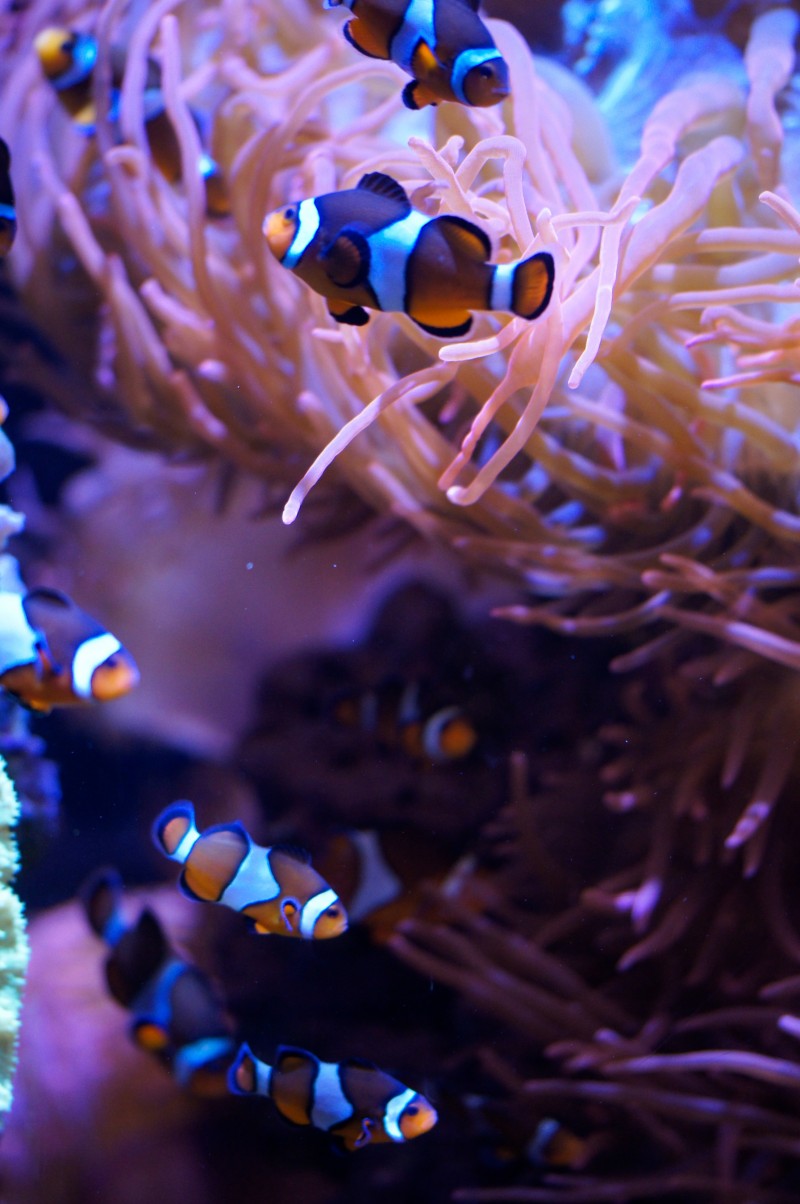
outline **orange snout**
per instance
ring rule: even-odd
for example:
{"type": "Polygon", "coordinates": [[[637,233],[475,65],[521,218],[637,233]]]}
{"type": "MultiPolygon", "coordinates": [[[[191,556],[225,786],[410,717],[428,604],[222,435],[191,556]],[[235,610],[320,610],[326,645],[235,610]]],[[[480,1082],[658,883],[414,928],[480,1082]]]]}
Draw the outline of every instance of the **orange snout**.
{"type": "Polygon", "coordinates": [[[430,1102],[423,1096],[418,1094],[406,1107],[400,1116],[399,1127],[404,1139],[410,1140],[424,1134],[434,1127],[438,1119],[437,1112],[430,1102]]]}
{"type": "Polygon", "coordinates": [[[277,260],[282,261],[289,249],[295,236],[298,221],[297,206],[289,206],[274,211],[266,216],[262,229],[268,246],[277,260]]]}
{"type": "Polygon", "coordinates": [[[127,651],[120,649],[95,669],[91,679],[91,690],[93,698],[100,702],[111,701],[128,694],[139,682],[140,676],[136,663],[127,651]]]}

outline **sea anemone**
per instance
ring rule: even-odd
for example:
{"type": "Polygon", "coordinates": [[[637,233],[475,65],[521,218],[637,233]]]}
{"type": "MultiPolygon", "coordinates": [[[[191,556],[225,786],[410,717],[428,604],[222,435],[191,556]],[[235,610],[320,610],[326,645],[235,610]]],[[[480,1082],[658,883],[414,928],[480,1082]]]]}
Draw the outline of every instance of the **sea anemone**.
{"type": "Polygon", "coordinates": [[[793,552],[800,530],[796,513],[796,443],[786,384],[794,379],[795,279],[800,237],[790,194],[798,179],[792,76],[797,15],[785,7],[754,19],[741,63],[685,75],[651,107],[632,162],[619,162],[599,104],[573,74],[533,57],[514,27],[495,22],[493,32],[512,73],[513,97],[496,111],[442,106],[432,121],[402,113],[398,71],[390,64],[353,57],[335,16],[306,3],[157,4],[128,16],[116,0],[100,10],[39,0],[18,21],[0,100],[0,126],[10,132],[21,216],[13,279],[57,346],[94,376],[86,411],[170,450],[211,451],[288,489],[310,455],[317,457],[289,497],[283,517],[292,522],[309,490],[335,458],[339,476],[372,507],[392,513],[541,599],[504,609],[507,617],[587,634],[657,626],[659,647],[674,632],[696,628],[783,664],[799,664],[793,552]],[[533,324],[481,315],[467,341],[442,343],[397,315],[375,315],[365,331],[335,328],[319,299],[270,258],[260,232],[264,214],[287,199],[353,185],[363,172],[379,169],[399,177],[419,208],[476,219],[487,231],[501,262],[546,245],[556,257],[557,289],[547,314],[533,324]],[[95,29],[101,46],[95,82],[97,137],[88,139],[71,126],[30,50],[34,33],[52,21],[95,29]],[[180,141],[184,184],[172,185],[153,166],[143,130],[143,85],[147,55],[160,59],[166,107],[180,141]],[[196,165],[202,141],[191,112],[201,115],[207,145],[222,167],[230,194],[231,218],[209,217],[196,165]],[[117,131],[110,119],[105,64],[115,42],[128,49],[117,131]]]}

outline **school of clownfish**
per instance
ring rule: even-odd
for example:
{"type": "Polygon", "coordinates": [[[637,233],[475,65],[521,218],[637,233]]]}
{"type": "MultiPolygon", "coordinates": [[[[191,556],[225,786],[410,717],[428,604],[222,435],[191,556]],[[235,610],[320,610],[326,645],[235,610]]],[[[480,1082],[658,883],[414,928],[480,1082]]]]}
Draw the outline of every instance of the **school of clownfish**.
{"type": "MultiPolygon", "coordinates": [[[[306,1050],[280,1047],[271,1066],[237,1042],[211,980],[173,952],[155,914],[147,908],[131,926],[122,919],[122,884],[114,871],[99,871],[84,887],[83,901],[90,927],[109,947],[105,973],[111,996],[130,1011],[132,1039],[171,1069],[180,1084],[204,1095],[227,1087],[236,1094],[267,1096],[287,1121],[323,1130],[352,1151],[377,1142],[402,1142],[431,1130],[438,1117],[430,1101],[373,1064],[354,1060],[327,1064],[306,1050]]],[[[554,258],[546,251],[508,264],[492,264],[490,240],[480,227],[454,214],[429,217],[414,209],[402,185],[385,173],[369,172],[353,188],[293,202],[267,215],[262,226],[268,248],[279,262],[325,299],[336,322],[363,326],[372,310],[405,313],[425,331],[443,338],[467,334],[475,311],[490,310],[535,319],[548,307],[554,284],[554,258]]],[[[152,834],[158,849],[182,866],[179,888],[192,899],[229,907],[244,916],[254,932],[313,940],[339,937],[349,926],[345,903],[299,849],[257,845],[239,822],[197,830],[192,804],[178,801],[157,817],[152,834]]],[[[509,71],[472,0],[323,0],[326,8],[345,6],[354,15],[342,28],[347,41],[363,55],[392,61],[411,76],[401,98],[411,111],[446,101],[472,106],[493,106],[509,96],[509,71]]],[[[15,588],[0,590],[0,685],[32,710],[119,698],[135,686],[139,675],[132,657],[111,634],[64,595],[49,589],[26,590],[19,579],[15,588]]],[[[425,714],[414,683],[389,699],[378,690],[337,701],[335,719],[373,733],[421,761],[445,763],[470,755],[478,736],[460,707],[450,706],[425,714]]],[[[374,832],[359,831],[336,836],[327,854],[348,880],[350,915],[385,934],[406,888],[402,870],[392,866],[390,843],[374,832]]],[[[98,55],[98,41],[88,32],[51,27],[40,32],[33,45],[42,70],[76,128],[91,138],[96,124],[92,78],[98,55]]],[[[178,142],[164,107],[158,63],[149,59],[145,87],[145,129],[154,163],[169,183],[182,178],[178,142]]],[[[0,259],[9,253],[17,230],[9,148],[0,138],[0,259]]],[[[224,217],[230,209],[222,172],[205,151],[198,162],[210,217],[224,217]]],[[[110,120],[115,122],[126,56],[118,47],[111,52],[110,120]]],[[[193,114],[202,141],[203,121],[193,114]]]]}

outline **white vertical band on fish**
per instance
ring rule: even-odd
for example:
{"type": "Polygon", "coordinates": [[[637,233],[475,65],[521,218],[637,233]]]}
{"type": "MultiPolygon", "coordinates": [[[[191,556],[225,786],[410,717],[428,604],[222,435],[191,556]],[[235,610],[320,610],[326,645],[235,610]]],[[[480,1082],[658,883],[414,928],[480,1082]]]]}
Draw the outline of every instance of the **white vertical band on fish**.
{"type": "Polygon", "coordinates": [[[263,848],[255,846],[250,848],[232,880],[220,896],[219,902],[236,910],[240,910],[261,901],[268,901],[281,894],[281,888],[272,870],[269,859],[263,848]]]}
{"type": "Polygon", "coordinates": [[[406,268],[409,256],[414,249],[420,232],[433,219],[413,209],[407,216],[383,230],[379,230],[369,236],[370,257],[370,283],[381,309],[386,312],[402,312],[406,310],[406,268]]]}
{"type": "Polygon", "coordinates": [[[435,22],[435,0],[410,0],[404,15],[402,25],[392,40],[390,50],[392,60],[404,69],[410,72],[413,58],[419,42],[424,41],[431,47],[436,45],[435,22]]]}
{"type": "Polygon", "coordinates": [[[417,1094],[414,1090],[408,1088],[405,1092],[389,1100],[386,1106],[384,1120],[384,1129],[393,1142],[402,1142],[406,1140],[399,1126],[399,1120],[404,1110],[417,1094]]]}
{"type": "Polygon", "coordinates": [[[295,266],[318,232],[320,221],[320,215],[314,199],[306,199],[301,202],[297,211],[297,229],[293,240],[283,260],[284,266],[291,268],[295,266]]]}
{"type": "Polygon", "coordinates": [[[331,888],[314,896],[306,902],[301,912],[300,925],[301,935],[306,938],[311,938],[317,921],[322,914],[330,907],[338,902],[338,896],[331,888]]]}
{"type": "Polygon", "coordinates": [[[514,271],[515,273],[517,263],[506,264],[496,265],[491,285],[490,304],[490,309],[502,312],[512,311],[514,271]]]}
{"type": "Polygon", "coordinates": [[[317,1074],[313,1086],[313,1104],[310,1115],[311,1123],[317,1128],[328,1130],[348,1119],[354,1112],[353,1106],[343,1092],[339,1075],[339,1067],[336,1063],[319,1062],[317,1074]]]}
{"type": "Polygon", "coordinates": [[[72,670],[74,690],[78,696],[88,699],[92,697],[91,682],[95,670],[113,655],[121,650],[121,643],[111,633],[105,633],[84,641],[77,649],[73,659],[72,670]]]}

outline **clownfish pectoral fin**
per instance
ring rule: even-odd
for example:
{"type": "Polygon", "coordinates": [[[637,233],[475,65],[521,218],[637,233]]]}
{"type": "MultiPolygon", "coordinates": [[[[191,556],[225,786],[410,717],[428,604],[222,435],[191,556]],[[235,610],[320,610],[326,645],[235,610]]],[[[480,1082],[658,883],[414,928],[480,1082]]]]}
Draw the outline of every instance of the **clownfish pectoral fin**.
{"type": "Polygon", "coordinates": [[[377,196],[395,201],[402,212],[398,212],[398,220],[402,217],[408,216],[412,208],[410,200],[402,185],[391,176],[384,172],[369,172],[362,176],[357,185],[357,189],[370,192],[377,196]]]}
{"type": "Polygon", "coordinates": [[[356,49],[365,56],[385,60],[389,60],[390,56],[388,47],[380,41],[368,26],[360,18],[354,18],[344,26],[343,31],[346,40],[356,49]]]}
{"type": "Polygon", "coordinates": [[[90,927],[100,937],[112,946],[116,944],[124,929],[119,913],[122,894],[122,880],[118,872],[110,868],[104,868],[93,872],[80,888],[79,893],[90,927]]]}
{"type": "Polygon", "coordinates": [[[358,305],[348,306],[345,302],[333,301],[328,301],[328,309],[331,315],[338,323],[356,326],[366,325],[369,320],[369,315],[366,309],[358,305]]]}
{"type": "Polygon", "coordinates": [[[363,283],[369,274],[370,262],[370,251],[367,239],[358,231],[346,226],[331,244],[321,253],[320,261],[328,277],[335,286],[342,288],[353,288],[363,283]]]}
{"type": "Polygon", "coordinates": [[[424,39],[420,39],[415,48],[411,60],[411,71],[417,80],[422,80],[442,69],[442,65],[429,45],[424,39]]]}
{"type": "Polygon", "coordinates": [[[436,326],[422,322],[410,315],[417,325],[427,333],[431,334],[438,337],[449,338],[454,338],[467,334],[471,328],[473,320],[471,315],[467,315],[466,319],[462,322],[448,327],[442,327],[436,326]]]}
{"type": "Polygon", "coordinates": [[[354,1150],[363,1148],[371,1142],[372,1138],[373,1122],[368,1118],[363,1118],[361,1125],[361,1132],[355,1139],[353,1143],[354,1150]]]}
{"type": "Polygon", "coordinates": [[[288,899],[282,903],[280,910],[281,916],[288,932],[291,933],[293,929],[291,921],[293,917],[297,915],[298,910],[298,906],[295,901],[288,899]]]}
{"type": "Polygon", "coordinates": [[[440,98],[433,93],[417,80],[411,80],[404,88],[401,95],[404,105],[411,110],[418,110],[429,105],[437,105],[440,98]]]}
{"type": "Polygon", "coordinates": [[[518,264],[514,271],[512,283],[512,309],[515,314],[529,320],[535,319],[546,309],[551,299],[554,281],[554,263],[552,255],[547,252],[539,252],[518,264]]]}
{"type": "Polygon", "coordinates": [[[257,1093],[257,1062],[248,1044],[242,1043],[237,1055],[228,1072],[228,1087],[232,1094],[249,1095],[257,1093]]]}

